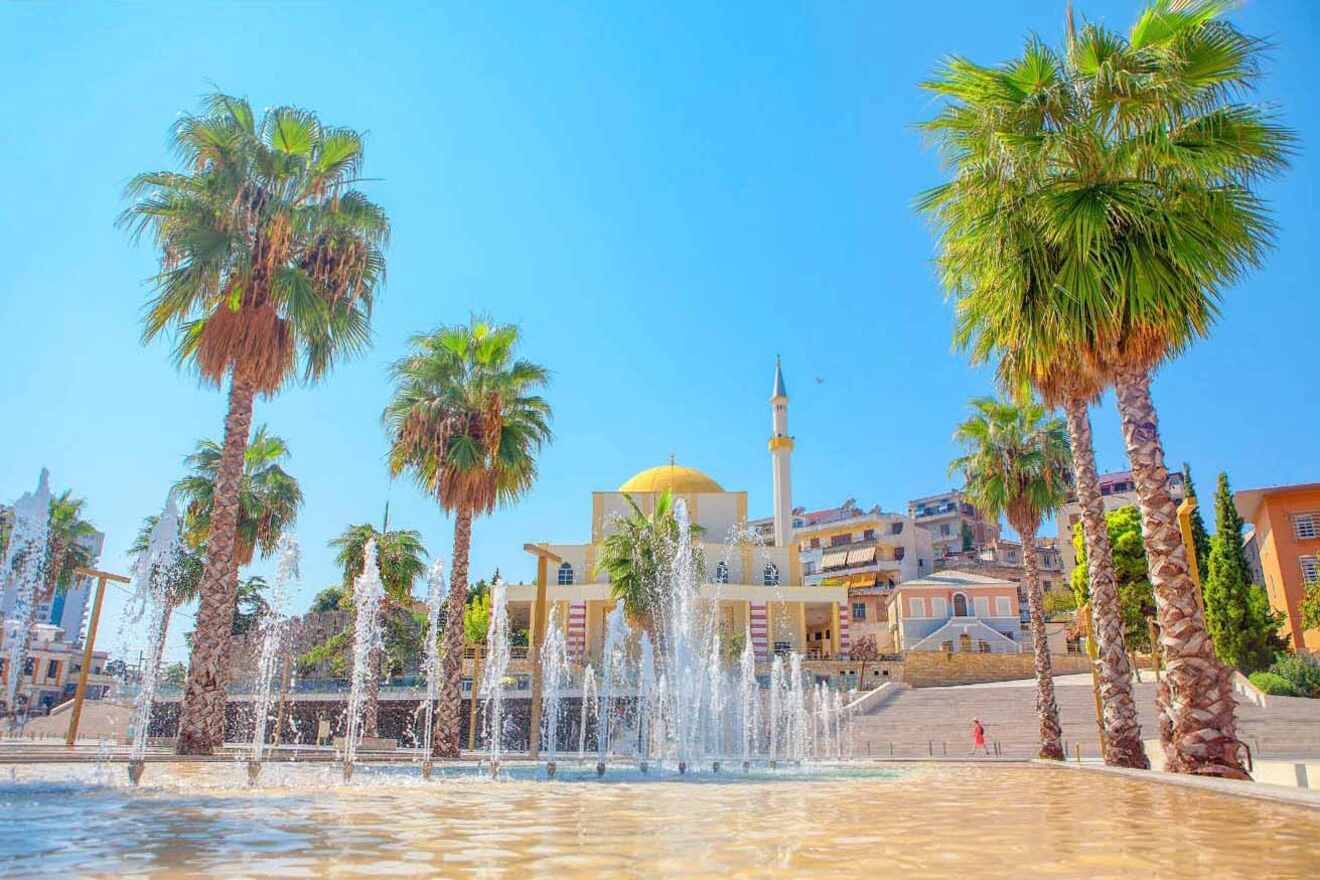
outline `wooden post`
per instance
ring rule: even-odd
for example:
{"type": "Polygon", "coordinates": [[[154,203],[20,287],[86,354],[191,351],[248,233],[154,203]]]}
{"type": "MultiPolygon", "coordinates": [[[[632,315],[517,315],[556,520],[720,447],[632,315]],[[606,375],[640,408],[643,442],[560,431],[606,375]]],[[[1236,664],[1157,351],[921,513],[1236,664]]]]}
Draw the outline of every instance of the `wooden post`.
{"type": "Polygon", "coordinates": [[[543,711],[542,695],[543,691],[543,673],[540,650],[544,642],[548,625],[547,589],[548,565],[551,560],[558,562],[560,558],[543,547],[525,543],[524,550],[537,556],[537,571],[536,596],[531,617],[531,631],[529,639],[529,656],[532,672],[529,730],[529,756],[533,761],[539,757],[541,720],[543,711]]]}
{"type": "Polygon", "coordinates": [[[93,604],[93,610],[83,654],[83,658],[66,737],[66,746],[73,747],[76,742],[86,690],[104,596],[106,583],[109,580],[121,583],[130,583],[130,578],[106,572],[87,569],[78,569],[75,574],[97,578],[97,587],[93,604]]]}
{"type": "Polygon", "coordinates": [[[1100,753],[1103,757],[1107,752],[1107,741],[1103,716],[1103,708],[1100,690],[1100,682],[1097,668],[1098,648],[1095,642],[1090,602],[1086,602],[1078,609],[1078,613],[1083,615],[1087,645],[1087,652],[1090,659],[1090,670],[1092,679],[1096,718],[1099,739],[1100,753]]]}
{"type": "Polygon", "coordinates": [[[1197,502],[1195,498],[1189,496],[1182,501],[1177,510],[1177,514],[1180,530],[1184,545],[1188,571],[1196,588],[1195,594],[1200,611],[1204,616],[1204,606],[1202,590],[1201,573],[1199,572],[1191,526],[1191,514],[1197,509],[1197,502]]]}

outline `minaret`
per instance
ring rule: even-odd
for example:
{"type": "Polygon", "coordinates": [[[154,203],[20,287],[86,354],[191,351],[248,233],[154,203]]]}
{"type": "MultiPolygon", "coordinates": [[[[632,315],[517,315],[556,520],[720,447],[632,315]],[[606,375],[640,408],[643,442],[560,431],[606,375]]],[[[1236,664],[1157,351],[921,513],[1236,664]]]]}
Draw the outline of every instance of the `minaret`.
{"type": "Polygon", "coordinates": [[[787,409],[788,399],[780,362],[777,355],[772,395],[770,399],[772,407],[772,436],[769,441],[769,449],[772,455],[774,514],[774,542],[776,547],[789,547],[792,535],[792,503],[790,461],[794,442],[787,432],[787,409]]]}

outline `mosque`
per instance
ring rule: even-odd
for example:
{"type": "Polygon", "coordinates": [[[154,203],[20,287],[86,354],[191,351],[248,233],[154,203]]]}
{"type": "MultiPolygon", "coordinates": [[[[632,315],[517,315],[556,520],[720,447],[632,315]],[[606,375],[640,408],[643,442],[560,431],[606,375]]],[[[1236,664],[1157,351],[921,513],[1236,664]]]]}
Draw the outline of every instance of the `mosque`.
{"type": "MultiPolygon", "coordinates": [[[[704,472],[672,462],[640,471],[613,491],[592,492],[589,543],[527,545],[550,561],[546,568],[546,600],[558,612],[547,618],[562,622],[570,657],[580,663],[598,662],[603,648],[606,616],[615,605],[608,580],[595,572],[600,544],[629,509],[627,495],[645,512],[651,512],[660,494],[666,490],[685,501],[691,522],[699,527],[706,569],[699,593],[719,605],[719,619],[726,641],[750,634],[758,664],[768,662],[774,654],[801,653],[809,659],[846,660],[849,652],[849,608],[847,586],[804,585],[798,551],[792,537],[791,460],[794,442],[787,429],[788,396],[781,366],[777,360],[771,397],[772,433],[769,439],[774,509],[773,544],[739,540],[730,543],[729,537],[747,534],[747,491],[729,491],[704,472]]],[[[536,584],[511,584],[507,597],[512,626],[532,628],[536,584]]]]}

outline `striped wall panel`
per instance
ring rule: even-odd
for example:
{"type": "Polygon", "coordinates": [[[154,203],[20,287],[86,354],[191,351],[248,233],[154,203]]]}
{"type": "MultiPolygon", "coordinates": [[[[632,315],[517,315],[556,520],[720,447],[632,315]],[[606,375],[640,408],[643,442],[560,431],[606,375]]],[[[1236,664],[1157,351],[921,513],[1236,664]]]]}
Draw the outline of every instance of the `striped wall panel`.
{"type": "Polygon", "coordinates": [[[839,619],[838,623],[839,635],[839,651],[841,660],[847,660],[850,655],[850,635],[851,607],[848,602],[839,603],[839,619]]]}
{"type": "Polygon", "coordinates": [[[754,653],[757,661],[762,662],[769,659],[768,621],[767,603],[749,602],[749,622],[754,653]]]}
{"type": "Polygon", "coordinates": [[[584,658],[586,647],[586,637],[587,609],[585,601],[571,603],[569,607],[567,635],[567,653],[572,660],[581,662],[584,658]]]}

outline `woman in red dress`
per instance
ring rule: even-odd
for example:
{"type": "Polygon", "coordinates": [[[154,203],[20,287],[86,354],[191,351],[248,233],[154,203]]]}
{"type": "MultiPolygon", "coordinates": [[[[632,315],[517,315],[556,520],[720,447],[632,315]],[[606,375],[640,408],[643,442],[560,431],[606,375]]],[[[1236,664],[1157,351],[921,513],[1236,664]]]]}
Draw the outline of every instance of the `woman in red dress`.
{"type": "Polygon", "coordinates": [[[978,748],[984,751],[986,755],[990,755],[985,738],[985,730],[979,719],[974,718],[972,722],[972,727],[973,745],[972,754],[974,754],[978,748]]]}

